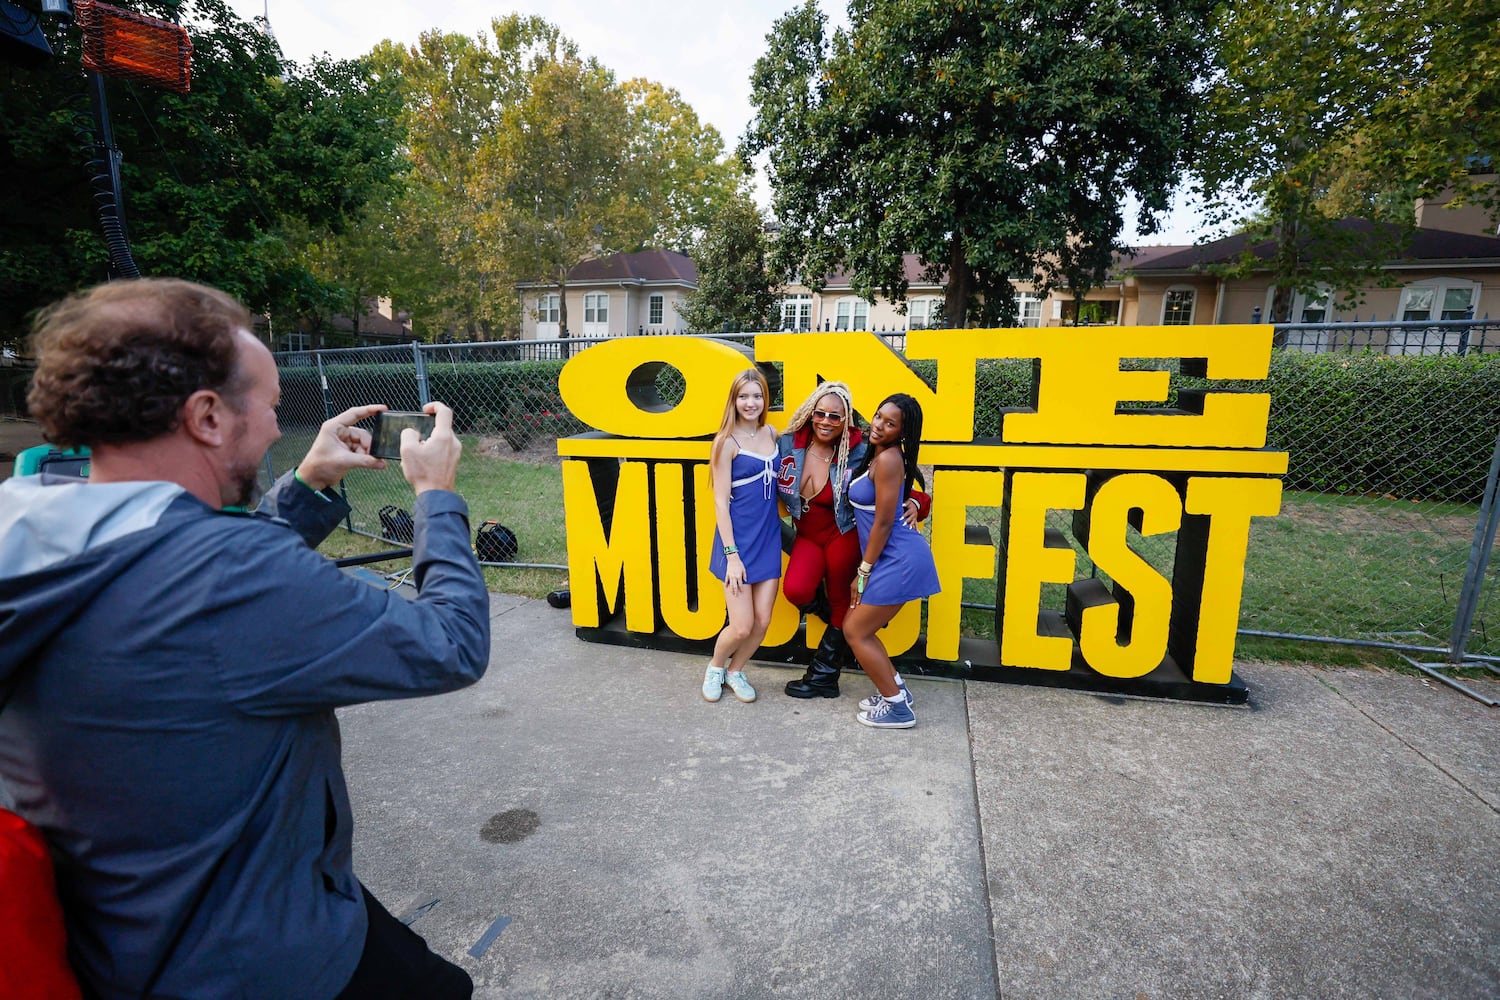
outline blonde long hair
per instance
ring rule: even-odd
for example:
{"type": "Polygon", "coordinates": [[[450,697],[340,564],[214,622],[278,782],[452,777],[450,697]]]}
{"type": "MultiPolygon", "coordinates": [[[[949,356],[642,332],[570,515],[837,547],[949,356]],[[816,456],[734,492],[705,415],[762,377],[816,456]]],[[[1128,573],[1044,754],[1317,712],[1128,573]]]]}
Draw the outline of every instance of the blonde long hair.
{"type": "Polygon", "coordinates": [[[710,458],[710,476],[712,476],[712,469],[725,443],[731,436],[738,417],[736,402],[739,392],[748,384],[754,383],[760,387],[763,395],[763,405],[756,424],[757,431],[766,424],[766,415],[770,405],[770,390],[766,379],[759,369],[752,367],[738,374],[731,384],[720,427],[713,440],[710,458]]]}
{"type": "Polygon", "coordinates": [[[841,400],[845,409],[845,415],[838,444],[835,451],[835,462],[831,477],[836,506],[843,492],[850,447],[850,434],[854,421],[854,409],[849,388],[841,381],[820,382],[812,394],[798,407],[789,420],[787,433],[795,433],[808,423],[817,403],[822,397],[832,394],[841,400]]]}

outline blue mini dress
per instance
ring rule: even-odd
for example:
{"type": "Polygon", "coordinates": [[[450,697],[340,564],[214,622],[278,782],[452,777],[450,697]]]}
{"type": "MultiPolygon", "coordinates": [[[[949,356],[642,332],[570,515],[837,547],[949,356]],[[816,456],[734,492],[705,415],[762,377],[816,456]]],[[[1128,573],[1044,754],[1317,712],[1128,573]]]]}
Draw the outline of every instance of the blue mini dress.
{"type": "MultiPolygon", "coordinates": [[[[782,565],[781,530],[776,492],[775,454],[764,455],[741,450],[732,459],[729,511],[736,546],[746,572],[745,583],[781,578],[782,565]]],[[[710,561],[710,571],[718,580],[724,581],[728,559],[723,552],[723,542],[716,526],[710,561]]]]}
{"type": "MultiPolygon", "coordinates": [[[[941,589],[929,543],[917,528],[906,526],[898,515],[885,546],[876,561],[861,597],[862,603],[880,606],[899,605],[937,593],[941,589]]],[[[855,511],[861,551],[865,550],[875,519],[875,486],[867,473],[852,482],[847,494],[855,511]]]]}

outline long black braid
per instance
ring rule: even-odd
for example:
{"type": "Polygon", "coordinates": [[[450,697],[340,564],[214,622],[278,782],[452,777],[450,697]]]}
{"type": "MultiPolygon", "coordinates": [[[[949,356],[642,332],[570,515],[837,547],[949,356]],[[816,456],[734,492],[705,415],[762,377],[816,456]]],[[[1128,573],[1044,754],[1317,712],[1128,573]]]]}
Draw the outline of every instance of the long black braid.
{"type": "MultiPolygon", "coordinates": [[[[902,426],[897,445],[903,458],[904,474],[902,497],[908,496],[914,481],[921,483],[925,489],[925,480],[918,467],[918,456],[923,424],[923,416],[921,406],[915,398],[906,393],[896,393],[887,397],[877,406],[876,411],[887,403],[896,404],[902,415],[902,426]]],[[[866,473],[874,457],[876,449],[867,446],[860,467],[852,479],[866,473]]]]}

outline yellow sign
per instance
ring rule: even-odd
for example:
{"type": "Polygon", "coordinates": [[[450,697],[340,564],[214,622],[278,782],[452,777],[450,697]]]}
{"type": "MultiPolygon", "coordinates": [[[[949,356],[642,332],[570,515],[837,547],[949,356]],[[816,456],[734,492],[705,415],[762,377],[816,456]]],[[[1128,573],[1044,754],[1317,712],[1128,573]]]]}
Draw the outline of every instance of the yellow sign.
{"type": "MultiPolygon", "coordinates": [[[[755,361],[781,365],[783,400],[794,407],[825,378],[846,382],[863,414],[893,392],[911,393],[924,407],[923,463],[933,465],[931,540],[943,590],[927,600],[926,658],[957,660],[963,581],[991,580],[995,592],[997,664],[1055,672],[1085,667],[1108,678],[1137,679],[1164,667],[1205,685],[1229,684],[1251,518],[1277,514],[1287,455],[1265,449],[1269,394],[1211,388],[1215,380],[1257,381],[1267,377],[1272,329],[1269,325],[1198,327],[1110,327],[910,332],[905,357],[936,362],[935,387],[928,387],[879,336],[863,332],[764,334],[755,337],[755,361]],[[1028,358],[1035,368],[1031,407],[1002,413],[998,438],[975,438],[977,361],[1028,358]],[[1178,408],[1168,409],[1171,373],[1129,364],[1176,358],[1210,388],[1178,392],[1178,408]],[[1171,570],[1151,564],[1129,544],[1132,530],[1143,537],[1176,534],[1171,570]],[[998,506],[1003,513],[998,539],[970,529],[968,510],[998,506]],[[1045,584],[1066,585],[1066,607],[1043,607],[1045,584]],[[1110,582],[1077,578],[1080,550],[1110,582]],[[1054,511],[1071,516],[1073,538],[1047,525],[1054,511]]],[[[652,336],[599,343],[571,358],[558,381],[565,405],[599,432],[561,440],[574,625],[589,629],[622,612],[627,630],[707,640],[724,622],[723,588],[706,570],[714,526],[706,463],[729,383],[747,365],[746,353],[720,341],[652,336]],[[680,402],[670,407],[655,396],[655,379],[664,365],[677,369],[687,388],[680,402]]],[[[885,630],[886,647],[895,656],[921,641],[921,604],[914,601],[885,630]]],[[[781,645],[795,638],[800,615],[780,597],[765,646],[781,645]]],[[[804,640],[815,645],[823,627],[813,619],[804,640]]],[[[784,428],[784,412],[772,412],[769,422],[784,428]]]]}

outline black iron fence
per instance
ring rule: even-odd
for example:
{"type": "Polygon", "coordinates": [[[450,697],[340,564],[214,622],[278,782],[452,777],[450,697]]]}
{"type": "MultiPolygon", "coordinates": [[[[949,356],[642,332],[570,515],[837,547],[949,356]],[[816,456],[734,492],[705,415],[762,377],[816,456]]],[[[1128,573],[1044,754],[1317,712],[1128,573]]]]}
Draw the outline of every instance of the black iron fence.
{"type": "Polygon", "coordinates": [[[1354,354],[1370,352],[1394,356],[1459,356],[1500,353],[1500,320],[1459,320],[1391,322],[1340,322],[1305,324],[1281,324],[1276,326],[1275,343],[1288,349],[1310,353],[1333,353],[1354,354]]]}

